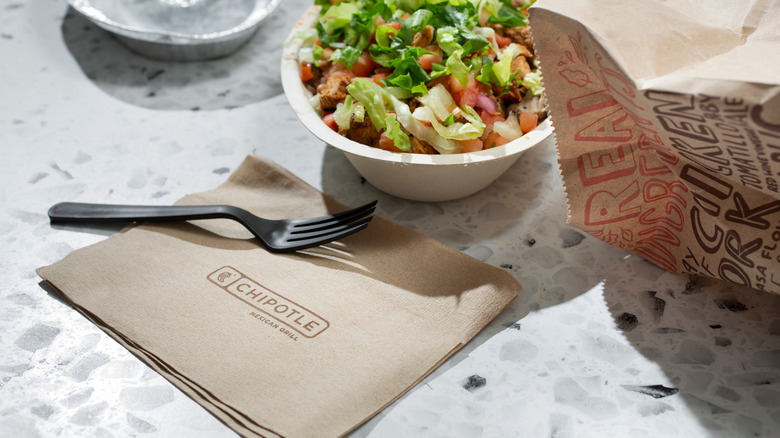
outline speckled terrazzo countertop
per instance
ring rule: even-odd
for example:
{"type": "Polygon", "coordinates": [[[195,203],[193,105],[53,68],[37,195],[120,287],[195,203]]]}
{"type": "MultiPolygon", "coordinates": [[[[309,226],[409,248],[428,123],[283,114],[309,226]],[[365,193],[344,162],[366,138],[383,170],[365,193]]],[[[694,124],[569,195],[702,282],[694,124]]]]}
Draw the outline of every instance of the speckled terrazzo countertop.
{"type": "Polygon", "coordinates": [[[303,129],[281,93],[278,66],[283,38],[309,1],[286,0],[244,49],[224,60],[186,64],[152,61],[134,54],[57,0],[0,0],[0,149],[0,239],[0,437],[229,437],[235,434],[72,309],[42,289],[34,269],[58,260],[73,250],[105,239],[105,234],[53,230],[45,213],[51,204],[62,201],[170,204],[186,194],[215,188],[250,152],[268,157],[346,205],[355,205],[378,198],[380,216],[421,232],[515,276],[525,286],[518,299],[469,344],[406,395],[351,434],[356,437],[780,436],[780,296],[669,273],[635,256],[584,235],[565,224],[566,206],[552,142],[528,151],[499,181],[470,198],[444,203],[414,203],[390,197],[365,184],[340,152],[325,146],[303,129]]]}

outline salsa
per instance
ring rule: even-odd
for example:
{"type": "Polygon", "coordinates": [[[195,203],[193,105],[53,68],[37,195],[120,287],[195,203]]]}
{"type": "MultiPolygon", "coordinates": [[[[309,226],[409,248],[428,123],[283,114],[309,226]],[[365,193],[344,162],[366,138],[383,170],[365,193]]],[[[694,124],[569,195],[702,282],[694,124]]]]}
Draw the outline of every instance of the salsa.
{"type": "Polygon", "coordinates": [[[313,95],[311,102],[326,124],[343,136],[360,143],[390,151],[432,154],[449,154],[478,151],[507,143],[534,129],[547,115],[543,86],[527,20],[527,9],[535,0],[383,0],[314,0],[321,8],[314,27],[295,36],[304,40],[298,52],[301,80],[313,95]]]}

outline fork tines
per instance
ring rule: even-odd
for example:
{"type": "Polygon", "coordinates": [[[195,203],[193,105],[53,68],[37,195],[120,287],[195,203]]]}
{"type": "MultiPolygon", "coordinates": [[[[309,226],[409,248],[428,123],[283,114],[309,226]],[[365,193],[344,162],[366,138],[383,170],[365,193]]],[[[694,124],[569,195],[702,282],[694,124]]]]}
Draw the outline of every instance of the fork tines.
{"type": "Polygon", "coordinates": [[[359,207],[339,213],[320,217],[295,221],[290,229],[287,242],[294,243],[296,247],[304,247],[315,246],[319,243],[324,243],[342,238],[366,228],[368,224],[372,219],[371,215],[376,208],[377,200],[359,207]]]}

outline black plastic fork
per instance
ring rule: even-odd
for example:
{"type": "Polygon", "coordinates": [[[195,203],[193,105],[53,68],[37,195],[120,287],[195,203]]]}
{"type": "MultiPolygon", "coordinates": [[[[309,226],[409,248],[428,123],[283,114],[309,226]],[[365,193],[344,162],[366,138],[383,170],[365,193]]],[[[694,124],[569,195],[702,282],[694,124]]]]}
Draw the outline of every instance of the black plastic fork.
{"type": "Polygon", "coordinates": [[[51,224],[89,223],[157,222],[221,218],[232,219],[240,223],[262,242],[269,251],[283,253],[317,246],[340,239],[366,228],[372,217],[377,200],[360,207],[335,214],[315,218],[271,220],[256,216],[241,208],[227,205],[197,205],[157,206],[75,203],[70,202],[58,203],[51,207],[48,212],[51,224]]]}

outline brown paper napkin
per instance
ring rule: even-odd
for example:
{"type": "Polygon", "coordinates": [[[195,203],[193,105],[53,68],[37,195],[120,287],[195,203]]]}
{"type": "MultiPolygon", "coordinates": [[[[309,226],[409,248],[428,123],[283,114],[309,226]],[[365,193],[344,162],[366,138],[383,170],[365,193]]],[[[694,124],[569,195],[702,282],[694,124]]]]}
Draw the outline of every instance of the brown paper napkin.
{"type": "MultiPolygon", "coordinates": [[[[366,230],[332,244],[283,256],[267,252],[239,225],[227,219],[133,226],[97,244],[75,251],[58,263],[37,270],[72,306],[239,434],[246,436],[341,436],[370,418],[421,380],[468,341],[515,298],[521,286],[506,272],[478,261],[411,230],[376,217],[366,230]]],[[[268,218],[310,217],[346,209],[277,165],[250,155],[228,180],[215,190],[183,198],[180,204],[234,204],[268,218]]]]}

